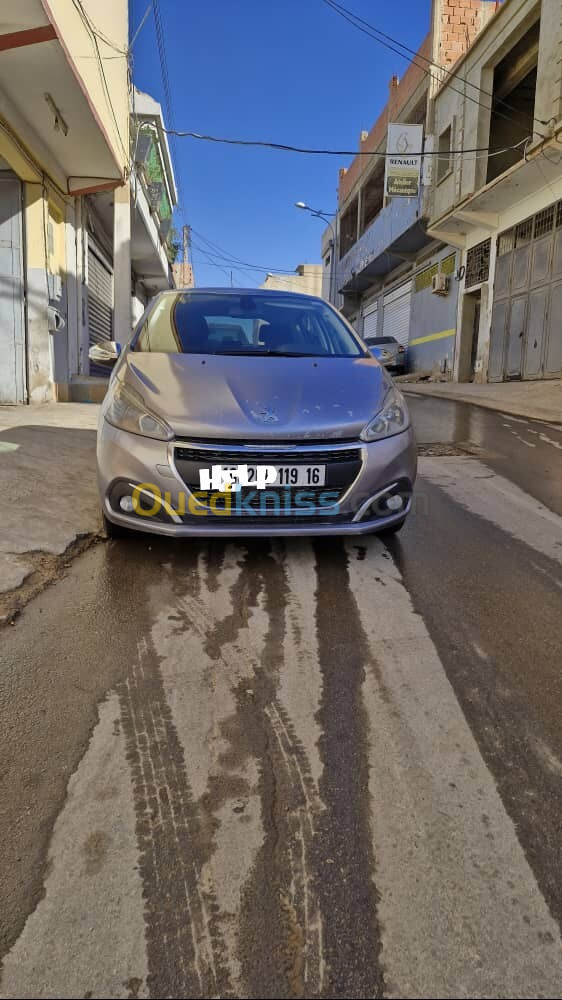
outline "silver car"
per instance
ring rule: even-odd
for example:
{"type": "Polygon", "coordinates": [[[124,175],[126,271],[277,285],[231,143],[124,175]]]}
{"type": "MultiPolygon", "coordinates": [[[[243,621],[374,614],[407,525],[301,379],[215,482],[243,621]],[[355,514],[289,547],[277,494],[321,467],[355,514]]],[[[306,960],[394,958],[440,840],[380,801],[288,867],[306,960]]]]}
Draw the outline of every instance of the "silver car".
{"type": "Polygon", "coordinates": [[[170,536],[318,535],[351,534],[399,530],[409,513],[416,474],[416,446],[405,399],[340,314],[322,299],[287,292],[229,289],[167,290],[152,301],[124,349],[115,343],[92,347],[89,357],[98,364],[115,365],[101,412],[97,451],[99,489],[106,528],[111,537],[133,528],[170,536]]]}
{"type": "Polygon", "coordinates": [[[366,345],[383,366],[397,374],[402,374],[405,372],[406,350],[394,337],[388,336],[384,337],[369,337],[365,339],[366,345]]]}

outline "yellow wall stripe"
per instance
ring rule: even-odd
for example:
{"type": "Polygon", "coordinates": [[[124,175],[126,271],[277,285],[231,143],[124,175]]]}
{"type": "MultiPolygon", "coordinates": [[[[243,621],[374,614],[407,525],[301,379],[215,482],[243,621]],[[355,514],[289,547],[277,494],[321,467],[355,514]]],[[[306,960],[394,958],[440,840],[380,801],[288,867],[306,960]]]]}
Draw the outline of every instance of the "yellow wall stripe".
{"type": "Polygon", "coordinates": [[[454,328],[414,339],[409,341],[409,346],[414,346],[454,336],[455,336],[456,332],[454,328]]]}

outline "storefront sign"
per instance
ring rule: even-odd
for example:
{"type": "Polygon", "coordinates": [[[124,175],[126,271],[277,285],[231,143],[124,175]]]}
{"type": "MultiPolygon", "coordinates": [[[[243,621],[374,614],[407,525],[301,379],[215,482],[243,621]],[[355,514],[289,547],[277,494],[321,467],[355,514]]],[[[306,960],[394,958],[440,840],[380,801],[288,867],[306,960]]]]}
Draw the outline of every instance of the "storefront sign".
{"type": "Polygon", "coordinates": [[[423,137],[423,125],[406,125],[398,123],[388,125],[388,136],[385,183],[385,196],[390,197],[398,197],[417,198],[420,192],[423,137]]]}

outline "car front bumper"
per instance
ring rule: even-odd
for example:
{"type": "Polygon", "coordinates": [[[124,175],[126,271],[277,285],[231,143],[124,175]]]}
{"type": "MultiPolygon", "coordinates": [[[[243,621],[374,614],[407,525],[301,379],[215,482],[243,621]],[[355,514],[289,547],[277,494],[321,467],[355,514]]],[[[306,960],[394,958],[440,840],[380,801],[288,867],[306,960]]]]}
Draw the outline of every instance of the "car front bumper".
{"type": "MultiPolygon", "coordinates": [[[[417,452],[412,428],[382,441],[369,443],[357,442],[343,444],[330,440],[311,446],[303,443],[301,450],[317,451],[319,463],[324,449],[352,448],[361,453],[361,467],[353,481],[345,490],[334,508],[327,507],[304,513],[300,510],[289,512],[293,516],[265,517],[259,513],[242,517],[213,512],[210,507],[196,506],[197,513],[190,513],[190,499],[193,495],[179,474],[174,457],[175,447],[205,447],[205,443],[175,440],[169,443],[148,438],[117,429],[102,419],[99,429],[97,451],[99,491],[103,510],[109,521],[127,528],[173,537],[208,536],[238,537],[251,536],[360,535],[382,530],[402,521],[409,511],[417,467],[417,452]],[[158,518],[125,512],[115,503],[116,483],[126,489],[142,486],[145,494],[163,498],[158,518]],[[404,497],[404,506],[396,512],[384,510],[386,492],[395,492],[404,497]]],[[[298,462],[300,445],[287,452],[287,462],[298,462]]],[[[226,441],[229,449],[244,447],[226,441]]],[[[251,448],[245,458],[251,461],[251,448]]]]}

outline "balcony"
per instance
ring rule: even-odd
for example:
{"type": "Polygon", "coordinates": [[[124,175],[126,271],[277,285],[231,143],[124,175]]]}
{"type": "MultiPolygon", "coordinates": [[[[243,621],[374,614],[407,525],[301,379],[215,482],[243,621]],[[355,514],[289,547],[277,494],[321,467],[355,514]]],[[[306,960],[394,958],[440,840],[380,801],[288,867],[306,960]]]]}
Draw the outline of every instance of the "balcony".
{"type": "MultiPolygon", "coordinates": [[[[127,92],[127,63],[125,51],[117,59],[114,51],[102,46],[102,57],[98,56],[85,16],[81,16],[78,4],[54,0],[48,5],[39,0],[0,4],[0,110],[5,123],[0,134],[0,153],[23,180],[42,183],[44,169],[62,190],[72,194],[114,188],[122,183],[128,157],[127,92]],[[107,84],[107,93],[101,81],[100,57],[107,84]]],[[[127,42],[126,7],[124,16],[117,4],[103,12],[103,25],[117,44],[125,50],[127,42]]]]}
{"type": "Polygon", "coordinates": [[[406,260],[414,257],[423,247],[432,241],[426,231],[426,221],[421,215],[420,209],[421,199],[405,199],[395,198],[380,212],[356,243],[339,262],[338,271],[338,290],[344,295],[363,292],[377,280],[383,278],[406,260]]]}

